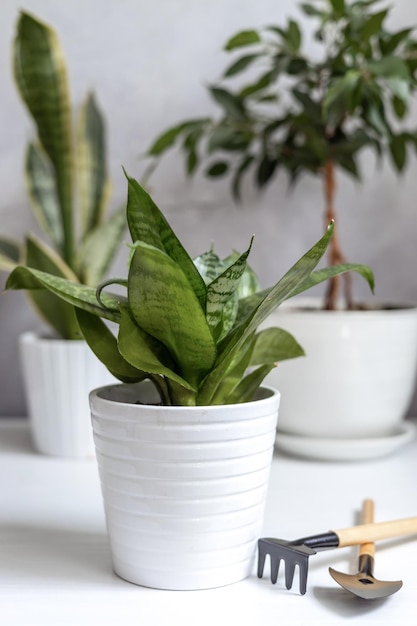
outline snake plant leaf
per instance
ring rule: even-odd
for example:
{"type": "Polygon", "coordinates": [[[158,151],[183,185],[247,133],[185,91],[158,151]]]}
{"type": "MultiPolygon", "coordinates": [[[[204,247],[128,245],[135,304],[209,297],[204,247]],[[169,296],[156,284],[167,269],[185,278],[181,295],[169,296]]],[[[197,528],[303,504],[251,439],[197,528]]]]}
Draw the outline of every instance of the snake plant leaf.
{"type": "Polygon", "coordinates": [[[354,272],[360,275],[368,284],[373,294],[374,292],[375,283],[374,279],[374,275],[371,269],[365,265],[350,263],[344,263],[312,272],[293,292],[291,297],[295,296],[333,277],[349,272],[354,272]]]}
{"type": "Polygon", "coordinates": [[[186,251],[161,212],[149,195],[135,180],[126,175],[128,182],[128,194],[127,217],[130,232],[133,242],[141,241],[155,247],[164,252],[181,267],[200,303],[204,308],[206,296],[206,287],[203,279],[186,251]]]}
{"type": "Polygon", "coordinates": [[[101,296],[102,306],[98,303],[95,288],[73,282],[61,277],[51,275],[45,272],[28,267],[22,266],[15,268],[8,278],[6,284],[6,289],[17,289],[32,290],[47,289],[72,305],[92,313],[97,316],[118,323],[120,319],[119,305],[127,299],[117,294],[103,293],[101,296]]]}
{"type": "Polygon", "coordinates": [[[257,334],[251,358],[250,365],[255,366],[263,364],[276,364],[282,361],[306,355],[304,350],[290,333],[280,328],[271,327],[263,330],[257,334]]]}
{"type": "Polygon", "coordinates": [[[233,326],[237,314],[238,306],[238,301],[237,290],[241,279],[246,267],[246,262],[252,246],[253,238],[252,238],[249,247],[234,263],[228,267],[208,285],[207,290],[206,313],[206,318],[216,341],[227,334],[233,326]]]}
{"type": "Polygon", "coordinates": [[[225,369],[224,374],[220,382],[212,399],[212,404],[227,404],[232,392],[240,382],[244,376],[250,365],[254,346],[256,340],[255,333],[253,334],[235,355],[227,370],[225,369]]]}
{"type": "Polygon", "coordinates": [[[216,347],[203,310],[184,272],[167,254],[160,249],[140,241],[136,245],[130,266],[128,278],[128,297],[133,319],[146,332],[160,341],[166,346],[179,366],[179,372],[192,386],[196,386],[212,367],[216,357],[216,347]]]}
{"type": "Polygon", "coordinates": [[[210,404],[223,375],[246,340],[269,315],[274,310],[285,300],[291,297],[301,282],[307,279],[322,258],[326,250],[334,229],[333,222],[328,227],[326,232],[320,240],[290,268],[288,272],[270,289],[265,291],[265,296],[257,303],[253,309],[223,341],[220,347],[216,363],[204,382],[204,389],[200,390],[199,399],[203,404],[210,404]]]}
{"type": "Polygon", "coordinates": [[[230,404],[248,402],[252,400],[254,395],[265,378],[275,366],[275,364],[265,364],[257,368],[244,377],[227,398],[226,403],[230,404]]]}
{"type": "MultiPolygon", "coordinates": [[[[292,293],[290,297],[294,297],[331,278],[349,272],[355,272],[362,276],[368,284],[372,292],[374,292],[374,276],[372,271],[369,267],[359,264],[345,263],[314,271],[303,281],[298,286],[292,293]]],[[[240,324],[250,313],[266,296],[270,292],[270,288],[258,292],[241,300],[240,299],[238,314],[236,320],[236,326],[240,324]]]]}
{"type": "Polygon", "coordinates": [[[39,144],[30,143],[27,150],[25,167],[28,192],[32,203],[33,212],[42,230],[47,234],[57,250],[62,252],[64,248],[64,235],[60,212],[60,208],[56,185],[56,179],[51,164],[42,148],[39,144]]]}
{"type": "MultiPolygon", "coordinates": [[[[74,308],[51,292],[46,290],[34,290],[27,293],[29,299],[40,317],[61,337],[67,339],[80,339],[80,333],[75,314],[74,308]]],[[[24,263],[29,267],[45,272],[49,274],[65,278],[71,281],[76,281],[77,277],[56,252],[47,246],[39,239],[35,235],[31,235],[26,238],[25,255],[24,263]]]]}
{"type": "Polygon", "coordinates": [[[179,384],[184,388],[193,391],[195,390],[188,382],[167,365],[173,363],[171,356],[165,346],[138,326],[135,322],[128,306],[123,304],[120,308],[121,317],[120,322],[118,340],[118,348],[123,358],[135,368],[145,373],[145,375],[152,374],[164,376],[173,381],[179,384]]]}
{"type": "Polygon", "coordinates": [[[68,92],[67,73],[64,55],[55,32],[48,26],[38,21],[27,13],[22,12],[18,22],[14,48],[14,74],[19,91],[36,124],[40,141],[51,162],[56,173],[57,183],[57,190],[60,206],[60,213],[65,245],[63,252],[64,259],[71,267],[73,253],[72,194],[72,168],[73,162],[71,135],[70,101],[68,92]]]}
{"type": "MultiPolygon", "coordinates": [[[[256,293],[261,289],[261,285],[256,273],[250,265],[246,264],[246,267],[238,286],[237,293],[240,300],[256,293]]],[[[225,259],[224,258],[224,262],[227,266],[233,263],[239,258],[239,253],[234,251],[234,252],[225,259]]]]}
{"type": "Polygon", "coordinates": [[[76,263],[79,276],[82,282],[88,285],[97,285],[102,279],[108,270],[118,248],[126,229],[125,208],[124,206],[113,213],[110,218],[96,226],[87,236],[80,248],[76,263]]]}
{"type": "Polygon", "coordinates": [[[83,336],[92,351],[114,376],[123,382],[128,383],[140,382],[146,378],[146,374],[138,370],[124,359],[118,349],[117,343],[117,339],[103,321],[87,311],[76,309],[77,320],[83,336]]]}
{"type": "Polygon", "coordinates": [[[16,242],[8,237],[4,237],[0,236],[0,271],[5,271],[9,272],[13,270],[16,266],[19,261],[21,252],[20,245],[16,242]]]}
{"type": "Polygon", "coordinates": [[[80,201],[82,221],[83,239],[85,235],[100,224],[108,197],[110,189],[110,183],[107,176],[106,161],[105,129],[103,117],[97,105],[94,95],[90,93],[83,103],[80,111],[77,138],[77,167],[80,192],[80,201]]]}
{"type": "MultiPolygon", "coordinates": [[[[210,284],[210,283],[225,270],[227,265],[212,249],[194,258],[193,262],[203,279],[206,285],[210,284]]],[[[233,259],[234,262],[237,259],[233,259]]]]}

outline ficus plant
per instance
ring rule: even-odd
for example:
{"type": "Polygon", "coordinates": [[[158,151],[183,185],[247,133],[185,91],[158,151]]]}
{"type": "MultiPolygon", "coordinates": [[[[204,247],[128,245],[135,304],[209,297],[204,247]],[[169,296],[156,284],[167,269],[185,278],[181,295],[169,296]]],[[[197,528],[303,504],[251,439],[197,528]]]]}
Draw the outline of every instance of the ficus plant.
{"type": "MultiPolygon", "coordinates": [[[[364,148],[371,148],[380,158],[386,153],[399,173],[406,167],[409,149],[417,149],[417,132],[406,125],[411,99],[416,90],[417,44],[412,27],[391,32],[386,24],[391,9],[377,0],[313,0],[300,4],[303,20],[288,19],[286,25],[270,25],[258,30],[245,30],[234,35],[225,45],[225,50],[233,55],[219,83],[209,86],[209,96],[220,109],[219,116],[187,120],[165,131],[156,138],[146,154],[153,159],[148,170],[153,169],[163,154],[174,145],[181,145],[188,174],[194,174],[200,165],[207,176],[214,179],[229,175],[233,196],[240,198],[244,176],[252,171],[256,187],[262,188],[272,182],[281,170],[286,172],[293,186],[304,173],[316,176],[322,181],[325,205],[324,218],[326,224],[336,216],[336,173],[339,169],[360,180],[359,156],[364,148]],[[303,26],[313,39],[303,36],[303,26]]],[[[329,265],[346,262],[335,220],[335,232],[329,247],[329,265]]],[[[336,277],[329,283],[325,308],[334,309],[341,294],[340,277],[336,277]]],[[[344,295],[347,308],[354,308],[350,276],[346,273],[344,295]]]]}
{"type": "Polygon", "coordinates": [[[192,260],[160,210],[138,182],[128,176],[127,222],[132,240],[127,278],[106,280],[95,289],[37,269],[19,266],[9,276],[6,287],[10,289],[47,290],[75,308],[78,322],[85,339],[93,351],[115,377],[128,384],[150,379],[159,391],[162,403],[168,405],[205,405],[238,403],[250,400],[266,376],[279,361],[303,355],[303,349],[287,331],[273,327],[257,330],[269,314],[285,300],[335,275],[352,269],[362,275],[373,289],[372,271],[367,266],[347,264],[316,270],[334,231],[332,222],[323,236],[272,288],[261,290],[247,262],[253,241],[249,242],[247,250],[240,254],[235,252],[225,259],[220,259],[212,249],[192,260]],[[123,288],[122,293],[107,290],[112,284],[123,288]]]}
{"type": "MultiPolygon", "coordinates": [[[[25,165],[26,181],[33,213],[43,234],[42,238],[29,233],[22,243],[0,236],[0,269],[10,271],[19,263],[78,282],[96,285],[102,280],[110,265],[125,230],[125,208],[119,208],[107,219],[106,210],[110,187],[106,162],[106,141],[104,120],[93,94],[88,94],[81,106],[75,129],[73,123],[65,57],[56,33],[53,29],[23,11],[19,17],[13,51],[13,65],[15,81],[21,98],[35,125],[36,137],[27,147],[25,165]]],[[[37,312],[56,334],[65,339],[80,339],[81,335],[73,307],[49,292],[30,291],[28,295],[37,312]]]]}

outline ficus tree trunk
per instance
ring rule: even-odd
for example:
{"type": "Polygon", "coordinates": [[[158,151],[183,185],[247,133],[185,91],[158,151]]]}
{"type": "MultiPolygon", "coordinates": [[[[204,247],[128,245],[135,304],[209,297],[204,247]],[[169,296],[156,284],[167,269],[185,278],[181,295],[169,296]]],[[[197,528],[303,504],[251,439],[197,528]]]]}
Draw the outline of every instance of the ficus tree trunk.
{"type": "MultiPolygon", "coordinates": [[[[334,219],[334,233],[329,245],[328,255],[329,263],[331,266],[347,262],[341,248],[338,224],[336,219],[335,202],[336,185],[335,176],[335,163],[330,160],[325,163],[323,170],[324,193],[325,199],[325,224],[326,226],[334,219]]],[[[341,296],[342,282],[343,280],[343,295],[347,309],[353,308],[352,296],[351,275],[347,273],[336,277],[329,280],[325,300],[325,309],[329,310],[333,310],[337,308],[337,303],[341,296]]]]}

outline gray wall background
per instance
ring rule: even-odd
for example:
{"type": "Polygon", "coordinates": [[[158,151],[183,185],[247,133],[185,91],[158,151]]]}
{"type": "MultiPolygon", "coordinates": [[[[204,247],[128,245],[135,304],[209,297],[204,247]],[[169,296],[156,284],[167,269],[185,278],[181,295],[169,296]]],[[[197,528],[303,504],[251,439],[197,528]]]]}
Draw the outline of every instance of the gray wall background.
{"type": "MultiPolygon", "coordinates": [[[[68,63],[73,104],[77,106],[88,89],[94,89],[107,120],[110,173],[113,181],[112,208],[124,200],[126,185],[121,169],[122,164],[132,176],[140,178],[145,168],[140,156],[159,132],[176,122],[215,111],[206,94],[205,85],[217,80],[230,58],[221,50],[224,43],[236,30],[281,22],[297,11],[297,1],[256,0],[143,0],[2,0],[0,8],[0,109],[1,131],[0,156],[0,231],[19,238],[29,230],[37,231],[30,212],[23,179],[23,157],[26,144],[32,133],[30,121],[17,95],[11,72],[11,48],[18,11],[24,9],[51,24],[59,34],[68,63]]],[[[214,243],[219,253],[226,255],[233,248],[244,249],[251,234],[256,233],[251,262],[266,286],[277,278],[323,233],[321,184],[316,178],[305,178],[289,193],[285,177],[280,177],[260,196],[247,181],[242,206],[233,205],[226,182],[209,182],[200,176],[190,181],[184,176],[182,159],[172,152],[152,178],[151,193],[192,254],[198,254],[214,243]]],[[[346,254],[351,261],[367,263],[373,268],[376,278],[376,300],[417,302],[417,169],[415,155],[405,175],[397,179],[388,163],[378,169],[372,156],[364,154],[363,159],[363,184],[357,184],[340,174],[338,181],[339,222],[346,254]]],[[[40,328],[40,323],[32,313],[23,293],[11,292],[0,296],[0,416],[24,415],[26,410],[17,351],[17,337],[23,330],[40,328]]],[[[417,3],[412,0],[395,0],[390,24],[395,28],[417,24],[417,3]]],[[[125,260],[122,254],[113,268],[114,275],[123,273],[125,260]]],[[[368,297],[366,288],[358,279],[356,295],[368,297]]],[[[6,277],[0,273],[0,290],[6,277]]]]}

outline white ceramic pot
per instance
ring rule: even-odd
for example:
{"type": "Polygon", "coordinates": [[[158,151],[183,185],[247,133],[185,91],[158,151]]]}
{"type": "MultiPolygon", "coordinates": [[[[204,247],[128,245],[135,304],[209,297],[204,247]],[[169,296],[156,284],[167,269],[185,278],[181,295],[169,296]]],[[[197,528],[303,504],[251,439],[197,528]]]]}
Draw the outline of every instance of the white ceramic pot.
{"type": "Polygon", "coordinates": [[[290,331],[304,348],[307,356],[281,363],[268,377],[266,382],[279,388],[282,395],[280,414],[280,431],[296,435],[326,438],[356,438],[389,437],[404,417],[411,401],[416,380],[417,358],[417,307],[402,308],[386,310],[348,311],[319,311],[317,301],[301,299],[278,309],[268,320],[268,325],[278,326],[290,331]],[[311,307],[315,310],[296,310],[297,306],[311,307]]]}
{"type": "Polygon", "coordinates": [[[88,395],[94,387],[115,381],[114,377],[109,373],[103,364],[99,362],[84,341],[72,341],[42,337],[30,332],[22,334],[19,343],[25,389],[33,440],[38,451],[47,455],[67,457],[94,457],[94,449],[88,395]]]}
{"type": "Polygon", "coordinates": [[[250,574],[261,529],[278,413],[279,393],[267,388],[260,390],[256,401],[237,405],[200,407],[169,407],[135,404],[140,393],[140,402],[151,403],[156,401],[155,391],[148,380],[138,385],[113,385],[96,390],[90,394],[93,429],[114,570],[122,578],[142,586],[176,590],[204,589],[230,584],[245,578],[250,574]]]}

